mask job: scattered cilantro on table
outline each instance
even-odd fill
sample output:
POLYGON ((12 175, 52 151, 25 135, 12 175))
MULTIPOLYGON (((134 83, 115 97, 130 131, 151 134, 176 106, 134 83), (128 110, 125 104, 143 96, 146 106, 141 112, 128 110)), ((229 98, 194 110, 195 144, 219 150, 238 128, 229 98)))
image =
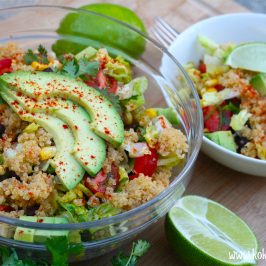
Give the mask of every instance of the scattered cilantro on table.
POLYGON ((138 259, 142 256, 149 250, 150 246, 150 245, 147 241, 143 240, 138 240, 138 241, 133 243, 132 249, 130 254, 131 255, 127 256, 120 252, 117 257, 113 257, 112 261, 112 265, 115 266, 133 266, 137 265, 138 259))
MULTIPOLYGON (((69 244, 67 236, 60 236, 51 238, 46 241, 46 246, 51 255, 51 266, 68 266, 68 260, 69 256, 74 255, 78 256, 84 252, 84 248, 81 243, 77 244, 69 244)), ((145 254, 148 250, 150 248, 150 244, 144 240, 138 240, 137 242, 133 242, 132 250, 129 256, 127 256, 120 252, 117 256, 112 258, 112 266, 136 266, 139 258, 145 254)), ((27 259, 22 260, 18 258, 16 251, 12 248, 0 247, 0 262, 2 266, 46 266, 50 265, 46 262, 40 261, 39 262, 27 259)))

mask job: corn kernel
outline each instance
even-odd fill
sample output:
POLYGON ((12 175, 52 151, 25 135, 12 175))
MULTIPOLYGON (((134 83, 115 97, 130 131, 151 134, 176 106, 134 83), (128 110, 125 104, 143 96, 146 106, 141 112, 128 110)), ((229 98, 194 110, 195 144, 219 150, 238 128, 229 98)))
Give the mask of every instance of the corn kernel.
POLYGON ((76 195, 80 198, 84 197, 83 196, 83 194, 81 190, 77 188, 74 188, 74 191, 76 195))
POLYGON ((206 86, 210 87, 214 86, 218 84, 218 80, 216 79, 210 79, 206 81, 205 84, 206 86))
POLYGON ((42 161, 50 159, 54 157, 56 153, 56 147, 52 146, 48 147, 45 147, 41 149, 40 154, 40 158, 42 161))
POLYGON ((52 65, 50 64, 42 64, 38 62, 35 61, 31 63, 31 65, 34 69, 35 70, 41 71, 45 69, 50 67, 52 65))
POLYGON ((218 90, 213 87, 209 87, 211 88, 208 88, 207 87, 206 92, 218 92, 216 91, 218 90))
POLYGON ((0 166, 0 175, 4 175, 6 171, 5 172, 5 168, 1 165, 0 166))
POLYGON ((146 115, 151 119, 157 116, 157 113, 155 109, 154 108, 150 108, 145 110, 145 115, 146 115))

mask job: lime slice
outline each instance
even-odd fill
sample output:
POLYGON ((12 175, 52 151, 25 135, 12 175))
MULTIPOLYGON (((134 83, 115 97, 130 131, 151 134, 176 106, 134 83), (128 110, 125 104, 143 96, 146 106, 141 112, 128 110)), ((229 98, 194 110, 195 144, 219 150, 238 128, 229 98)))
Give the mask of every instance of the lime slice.
POLYGON ((231 52, 226 59, 225 63, 230 66, 234 68, 238 68, 253 71, 266 73, 266 43, 264 42, 249 42, 251 43, 246 43, 236 46, 231 52))
MULTIPOLYGON (((96 47, 94 48, 106 47, 111 55, 121 55, 125 57, 128 55, 137 58, 142 54, 145 48, 145 41, 143 37, 130 29, 119 24, 104 17, 100 17, 93 14, 79 12, 81 13, 71 13, 63 18, 57 31, 61 38, 52 47, 53 51, 58 55, 65 53, 71 53, 76 54, 88 46, 96 47)), ((93 4, 84 6, 80 8, 102 14, 116 19, 126 23, 143 32, 146 32, 145 26, 140 18, 131 10, 125 7, 119 5, 107 3, 101 3, 97 4, 93 4)))
POLYGON ((187 196, 180 199, 175 206, 171 209, 166 218, 165 226, 167 238, 174 249, 179 255, 190 266, 194 266, 246 265, 256 265, 255 256, 258 250, 258 244, 254 234, 245 222, 232 212, 221 205, 208 199, 197 196, 187 196))

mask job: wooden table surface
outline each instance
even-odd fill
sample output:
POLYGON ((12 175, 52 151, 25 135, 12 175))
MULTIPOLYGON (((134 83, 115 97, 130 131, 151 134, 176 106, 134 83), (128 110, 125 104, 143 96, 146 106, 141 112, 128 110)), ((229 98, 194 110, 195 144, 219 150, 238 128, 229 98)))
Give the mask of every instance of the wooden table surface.
MULTIPOLYGON (((262 178, 246 175, 226 168, 201 153, 200 154, 196 163, 196 168, 192 180, 185 193, 204 196, 217 201, 224 205, 236 213, 246 221, 255 232, 260 243, 261 248, 266 248, 266 178, 262 178)), ((152 26, 154 17, 159 16, 163 18, 179 31, 183 30, 193 23, 208 17, 224 13, 241 12, 245 12, 248 10, 243 7, 230 0, 225 1, 221 0, 126 0, 120 0, 106 1, 102 0, 101 2, 107 2, 119 3, 129 7, 136 11, 139 16, 143 19, 148 28, 152 26)), ((168 266, 182 266, 183 264, 170 248, 166 240, 164 232, 164 219, 163 218, 140 235, 137 238, 148 240, 152 245, 150 251, 141 260, 139 265, 168 266)), ((110 261, 113 254, 108 254, 88 262, 75 263, 76 266, 83 266, 88 265, 92 266, 111 265, 110 261)), ((101 1, 75 0, 57 0, 56 4, 76 7, 93 2, 99 2, 101 1)), ((55 4, 55 1, 49 0, 30 0, 23 3, 32 2, 42 4, 55 4)), ((124 251, 129 251, 129 246, 125 246, 120 249, 124 251)), ((266 261, 260 261, 258 265, 266 265, 266 261)), ((18 0, 14 2, 24 2, 18 0)))

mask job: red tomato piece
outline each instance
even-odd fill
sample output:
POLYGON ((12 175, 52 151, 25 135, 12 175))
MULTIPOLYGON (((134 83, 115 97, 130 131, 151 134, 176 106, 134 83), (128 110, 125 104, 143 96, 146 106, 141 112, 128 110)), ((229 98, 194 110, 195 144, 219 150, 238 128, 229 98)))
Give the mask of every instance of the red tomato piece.
POLYGON ((108 91, 111 93, 116 93, 118 87, 117 86, 117 80, 115 78, 109 77, 109 86, 108 91))
MULTIPOLYGON (((133 171, 135 174, 139 174, 141 173, 147 176, 152 176, 154 173, 157 167, 158 155, 155 149, 150 148, 151 154, 146 154, 142 156, 135 159, 134 167, 133 171)), ((132 177, 133 179, 136 177, 132 177)))
POLYGON ((203 108, 204 124, 204 128, 208 130, 210 132, 214 132, 219 130, 220 124, 220 117, 219 110, 214 106, 208 106, 203 108))
POLYGON ((96 76, 96 78, 97 84, 100 89, 102 89, 106 88, 107 84, 107 79, 103 72, 103 70, 99 70, 99 71, 96 76))
POLYGON ((94 178, 90 178, 90 177, 85 178, 85 186, 90 189, 93 193, 97 193, 99 192, 104 193, 106 189, 106 187, 104 183, 106 181, 107 177, 107 175, 102 171, 100 171, 94 178))
POLYGON ((213 87, 218 91, 220 91, 224 89, 225 87, 224 86, 220 84, 217 84, 213 87))
POLYGON ((12 59, 8 58, 3 58, 5 59, 1 59, 0 62, 0 69, 10 68, 12 63, 12 59))
POLYGON ((202 73, 206 73, 207 69, 206 64, 201 60, 200 59, 199 68, 200 72, 202 73))
POLYGON ((138 178, 139 174, 130 174, 129 177, 130 180, 132 180, 136 178, 138 178))
POLYGON ((8 212, 15 211, 13 210, 15 209, 10 206, 4 205, 0 205, 0 211, 8 212))
POLYGON ((98 86, 96 79, 91 79, 87 81, 84 82, 89 86, 95 88, 99 87, 98 86))

